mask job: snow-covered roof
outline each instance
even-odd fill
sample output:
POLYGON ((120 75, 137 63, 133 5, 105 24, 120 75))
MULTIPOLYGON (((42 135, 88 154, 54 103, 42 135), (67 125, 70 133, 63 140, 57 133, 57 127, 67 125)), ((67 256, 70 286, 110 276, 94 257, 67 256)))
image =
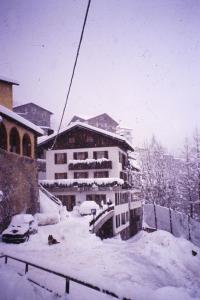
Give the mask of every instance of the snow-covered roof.
MULTIPOLYGON (((75 122, 73 123, 72 123, 68 126, 64 128, 60 131, 59 135, 75 127, 79 127, 91 130, 97 132, 115 139, 117 139, 121 141, 126 143, 129 148, 133 151, 134 151, 133 147, 124 137, 106 130, 98 128, 88 124, 81 122, 75 122)), ((57 134, 57 132, 54 132, 52 135, 46 136, 38 139, 38 144, 40 145, 47 142, 48 141, 54 138, 57 134)))
POLYGON ((14 80, 1 75, 0 76, 0 81, 6 82, 9 83, 13 85, 19 85, 19 83, 18 82, 14 80))
POLYGON ((43 135, 44 133, 42 129, 38 126, 29 121, 24 118, 20 116, 16 113, 5 107, 1 105, 0 106, 0 114, 4 115, 20 123, 39 134, 39 135, 43 135))
POLYGON ((17 110, 20 108, 24 107, 35 106, 37 109, 45 111, 49 113, 50 114, 54 114, 52 112, 42 107, 35 103, 31 102, 27 103, 15 106, 15 107, 12 109, 17 110))

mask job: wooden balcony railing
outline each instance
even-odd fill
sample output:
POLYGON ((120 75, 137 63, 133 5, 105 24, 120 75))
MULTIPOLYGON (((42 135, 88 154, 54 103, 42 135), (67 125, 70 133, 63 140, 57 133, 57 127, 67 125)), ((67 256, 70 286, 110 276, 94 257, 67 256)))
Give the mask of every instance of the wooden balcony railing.
POLYGON ((69 170, 81 170, 98 169, 112 169, 112 161, 110 160, 103 161, 99 162, 98 160, 90 162, 85 161, 76 163, 69 163, 69 170))

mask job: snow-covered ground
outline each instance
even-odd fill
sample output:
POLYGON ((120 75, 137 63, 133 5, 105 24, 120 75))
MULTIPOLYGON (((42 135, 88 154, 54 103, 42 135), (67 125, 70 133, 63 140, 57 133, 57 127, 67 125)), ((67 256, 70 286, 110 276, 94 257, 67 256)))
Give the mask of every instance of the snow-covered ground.
MULTIPOLYGON (((117 237, 112 239, 102 240, 88 232, 88 224, 92 217, 88 216, 83 217, 77 216, 71 215, 58 224, 39 227, 39 233, 31 236, 29 241, 23 244, 16 245, 0 243, 0 247, 1 253, 6 253, 23 259, 93 284, 111 291, 122 297, 126 297, 136 300, 167 300, 171 299, 182 300, 200 299, 200 253, 199 248, 182 238, 176 238, 169 233, 164 231, 159 231, 149 234, 145 232, 141 232, 130 240, 126 241, 122 241, 117 237), (51 246, 48 245, 48 234, 52 234, 61 243, 51 246), (192 256, 192 249, 198 252, 197 256, 192 256)), ((24 284, 28 291, 28 284, 32 294, 35 290, 35 296, 34 300, 43 299, 47 299, 45 295, 30 283, 26 280, 26 276, 21 278, 10 269, 11 263, 16 270, 23 267, 8 261, 8 270, 0 260, 1 265, 0 270, 0 282, 1 300, 13 300, 7 297, 1 298, 7 286, 7 290, 12 290, 9 286, 10 282, 9 278, 12 278, 12 285, 16 282, 22 289, 24 284), (7 277, 7 281, 1 279, 7 277)), ((59 280, 55 277, 52 279, 47 273, 39 274, 44 271, 30 271, 27 274, 40 281, 45 283, 49 288, 61 294, 64 294, 64 283, 59 280)), ((107 295, 94 296, 93 292, 88 289, 75 286, 74 293, 69 299, 81 300, 108 299, 107 295)), ((16 294, 14 299, 24 300, 29 298, 25 295, 18 298, 16 294)), ((52 294, 48 299, 54 299, 52 294)))

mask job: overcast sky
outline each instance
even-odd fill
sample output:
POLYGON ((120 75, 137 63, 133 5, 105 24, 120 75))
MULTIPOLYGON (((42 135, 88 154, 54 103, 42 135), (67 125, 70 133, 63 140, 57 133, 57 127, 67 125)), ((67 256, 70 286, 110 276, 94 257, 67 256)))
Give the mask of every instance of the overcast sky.
MULTIPOLYGON (((70 97, 65 116, 65 125, 74 114, 87 117, 91 117, 106 112, 122 125, 133 128, 134 145, 138 145, 153 134, 157 136, 165 146, 172 150, 180 147, 184 137, 191 134, 195 127, 200 127, 200 0, 92 0, 86 29, 70 97)), ((17 105, 33 101, 54 113, 54 122, 60 118, 66 96, 87 3, 85 0, 0 0, 0 74, 19 81, 20 87, 14 87, 14 104, 17 105)))

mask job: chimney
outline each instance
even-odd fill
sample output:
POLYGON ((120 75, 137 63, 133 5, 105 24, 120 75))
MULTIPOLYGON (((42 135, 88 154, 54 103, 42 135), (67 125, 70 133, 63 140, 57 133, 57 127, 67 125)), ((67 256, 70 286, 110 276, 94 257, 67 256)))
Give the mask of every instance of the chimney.
POLYGON ((20 84, 16 82, 2 77, 0 75, 0 105, 4 106, 9 109, 12 110, 13 108, 13 85, 18 85, 20 84))

